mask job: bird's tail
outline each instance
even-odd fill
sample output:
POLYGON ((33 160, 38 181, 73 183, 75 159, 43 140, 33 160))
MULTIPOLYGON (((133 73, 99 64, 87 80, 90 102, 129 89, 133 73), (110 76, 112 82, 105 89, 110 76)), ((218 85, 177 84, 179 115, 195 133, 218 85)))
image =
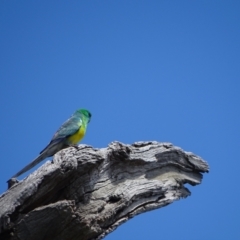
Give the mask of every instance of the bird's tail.
POLYGON ((46 153, 48 152, 43 152, 30 163, 21 170, 18 172, 13 176, 11 177, 14 178, 15 178, 21 175, 35 166, 40 162, 46 158, 47 157, 48 157, 46 153))
POLYGON ((52 156, 60 150, 68 146, 61 139, 57 141, 52 141, 48 144, 46 148, 41 151, 39 156, 37 157, 30 163, 17 173, 13 176, 11 177, 14 178, 15 178, 21 175, 35 166, 40 162, 46 158, 52 156))

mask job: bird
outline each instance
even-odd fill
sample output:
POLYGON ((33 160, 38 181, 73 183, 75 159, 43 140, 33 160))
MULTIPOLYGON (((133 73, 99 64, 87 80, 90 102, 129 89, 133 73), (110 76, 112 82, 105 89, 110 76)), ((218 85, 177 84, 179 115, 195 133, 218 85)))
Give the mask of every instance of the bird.
POLYGON ((40 153, 36 158, 21 170, 14 175, 9 181, 14 178, 16 178, 32 168, 47 157, 51 157, 59 151, 65 148, 72 146, 77 147, 77 143, 81 140, 82 140, 86 132, 89 121, 90 122, 92 114, 88 110, 84 109, 79 109, 74 112, 74 113, 68 120, 64 122, 61 126, 56 132, 49 143, 40 153))

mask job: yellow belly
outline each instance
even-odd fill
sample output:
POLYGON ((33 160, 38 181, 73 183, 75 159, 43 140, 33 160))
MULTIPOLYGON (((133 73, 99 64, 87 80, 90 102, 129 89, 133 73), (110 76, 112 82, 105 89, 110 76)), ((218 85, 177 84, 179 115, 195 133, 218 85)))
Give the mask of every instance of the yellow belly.
POLYGON ((81 126, 77 132, 73 135, 68 138, 69 143, 73 144, 77 144, 84 136, 86 131, 86 128, 83 126, 81 126))

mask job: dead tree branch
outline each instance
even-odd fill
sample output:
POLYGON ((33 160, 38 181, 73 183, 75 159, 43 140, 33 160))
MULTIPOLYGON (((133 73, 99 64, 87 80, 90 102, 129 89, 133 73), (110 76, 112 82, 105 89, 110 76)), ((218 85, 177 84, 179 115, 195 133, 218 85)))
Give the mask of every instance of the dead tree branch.
POLYGON ((113 142, 107 148, 97 149, 81 144, 78 149, 71 147, 57 153, 52 162, 48 161, 36 171, 23 180, 13 186, 0 197, 0 239, 7 240, 33 240, 53 240, 66 239, 77 240, 101 239, 121 224, 136 215, 147 211, 165 206, 176 200, 189 196, 190 192, 183 184, 188 183, 194 186, 202 181, 202 173, 208 172, 208 164, 199 157, 189 152, 185 152, 169 143, 147 142, 137 142, 131 145, 113 142))

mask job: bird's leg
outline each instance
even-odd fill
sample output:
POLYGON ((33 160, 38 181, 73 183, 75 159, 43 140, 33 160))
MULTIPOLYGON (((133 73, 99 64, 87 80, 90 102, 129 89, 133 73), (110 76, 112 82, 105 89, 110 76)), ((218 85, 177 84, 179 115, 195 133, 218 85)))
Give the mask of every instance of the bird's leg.
POLYGON ((73 147, 78 150, 79 148, 77 144, 69 144, 69 147, 73 147))

